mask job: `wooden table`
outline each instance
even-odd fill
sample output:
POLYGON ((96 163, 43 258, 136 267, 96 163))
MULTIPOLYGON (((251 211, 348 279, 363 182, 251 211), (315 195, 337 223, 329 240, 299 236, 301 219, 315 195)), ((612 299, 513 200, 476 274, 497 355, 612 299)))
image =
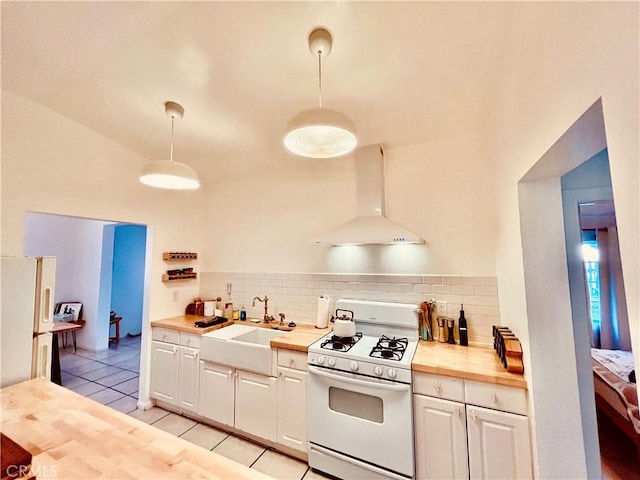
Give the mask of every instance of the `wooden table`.
POLYGON ((60 333, 64 334, 63 341, 63 347, 66 346, 66 333, 71 332, 74 349, 74 351, 77 351, 76 340, 76 331, 80 329, 84 326, 85 322, 83 321, 62 322, 58 321, 53 321, 53 326, 50 332, 56 334, 60 333))
MULTIPOLYGON (((51 381, 62 386, 59 349, 58 334, 61 333, 65 334, 70 331, 72 332, 74 351, 77 351, 75 331, 84 326, 84 320, 82 323, 53 321, 53 325, 50 332, 53 333, 52 346, 51 375, 51 381)), ((63 346, 66 342, 63 338, 63 346)))
POLYGON ((95 478, 118 479, 130 478, 153 479, 159 478, 244 479, 267 479, 271 477, 170 434, 42 379, 34 379, 0 389, 2 423, 0 430, 32 454, 32 471, 40 478, 95 478))

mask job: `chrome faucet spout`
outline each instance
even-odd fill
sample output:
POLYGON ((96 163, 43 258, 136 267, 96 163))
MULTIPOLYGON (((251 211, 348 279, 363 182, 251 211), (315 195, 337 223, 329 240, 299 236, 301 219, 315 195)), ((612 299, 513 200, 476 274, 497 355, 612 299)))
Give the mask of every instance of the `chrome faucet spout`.
POLYGON ((259 296, 254 297, 252 301, 252 307, 255 307, 255 301, 257 300, 264 303, 264 315, 263 319, 265 323, 269 323, 269 322, 274 319, 268 315, 268 302, 269 298, 265 293, 264 298, 260 298, 259 296))

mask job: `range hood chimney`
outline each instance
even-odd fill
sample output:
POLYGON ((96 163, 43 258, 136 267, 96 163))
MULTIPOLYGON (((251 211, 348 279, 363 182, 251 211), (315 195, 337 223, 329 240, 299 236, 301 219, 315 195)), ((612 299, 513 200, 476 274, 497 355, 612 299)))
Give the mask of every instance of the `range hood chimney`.
POLYGON ((339 226, 316 240, 316 244, 328 246, 345 245, 371 245, 378 244, 382 245, 406 243, 421 244, 425 242, 419 235, 389 219, 385 215, 384 168, 384 154, 382 148, 378 143, 359 148, 355 154, 357 178, 357 216, 351 220, 339 226))

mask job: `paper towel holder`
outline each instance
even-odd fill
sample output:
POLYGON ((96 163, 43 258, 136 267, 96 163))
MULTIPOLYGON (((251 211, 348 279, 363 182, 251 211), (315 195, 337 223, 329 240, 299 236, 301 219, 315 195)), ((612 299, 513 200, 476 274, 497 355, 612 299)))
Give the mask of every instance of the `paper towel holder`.
POLYGON ((318 299, 318 306, 316 320, 315 328, 322 329, 328 328, 329 307, 330 303, 330 298, 323 295, 320 295, 318 299))

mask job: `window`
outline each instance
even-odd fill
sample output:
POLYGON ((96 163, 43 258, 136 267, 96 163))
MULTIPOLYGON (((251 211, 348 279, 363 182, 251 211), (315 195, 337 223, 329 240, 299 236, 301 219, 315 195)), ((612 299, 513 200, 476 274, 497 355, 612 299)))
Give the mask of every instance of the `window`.
POLYGON ((596 236, 596 230, 582 230, 582 249, 586 283, 588 293, 589 311, 594 339, 594 346, 599 347, 600 343, 601 310, 600 303, 599 251, 596 236))

